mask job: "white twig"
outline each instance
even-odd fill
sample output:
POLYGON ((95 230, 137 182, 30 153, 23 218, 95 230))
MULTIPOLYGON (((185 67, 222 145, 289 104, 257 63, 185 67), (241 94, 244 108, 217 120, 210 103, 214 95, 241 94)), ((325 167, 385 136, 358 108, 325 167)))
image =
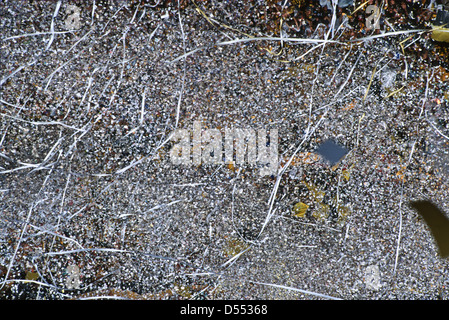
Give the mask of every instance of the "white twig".
POLYGON ((251 248, 251 246, 249 246, 244 250, 243 250, 237 254, 232 257, 232 258, 228 260, 220 266, 224 267, 228 265, 232 265, 237 259, 251 248))
MULTIPOLYGON (((152 212, 159 209, 171 206, 179 202, 182 202, 186 200, 184 199, 178 199, 180 200, 176 200, 169 203, 164 204, 160 204, 153 207, 146 212, 152 212)), ((129 216, 133 216, 137 214, 122 214, 118 217, 121 218, 123 218, 129 216)))
POLYGON ((18 105, 15 105, 1 99, 0 98, 0 103, 2 103, 11 107, 13 107, 20 110, 24 109, 27 110, 29 109, 25 108, 24 107, 24 106, 19 107, 18 105))
POLYGON ((96 300, 100 299, 102 300, 106 299, 115 300, 130 300, 129 298, 118 296, 106 296, 100 295, 102 296, 96 296, 88 297, 78 298, 78 300, 96 300))
POLYGON ((40 234, 49 234, 74 243, 82 249, 84 249, 84 247, 77 241, 76 240, 69 237, 64 236, 55 232, 45 229, 41 227, 36 226, 32 224, 29 224, 29 226, 40 231, 37 235, 40 234))
POLYGON ((257 238, 259 238, 274 214, 273 208, 275 200, 282 176, 290 165, 296 155, 302 147, 302 146, 307 140, 315 131, 324 119, 327 114, 328 110, 325 111, 325 112, 317 123, 312 130, 308 130, 305 135, 305 136, 297 148, 284 166, 279 169, 275 184, 271 193, 269 200, 269 209, 267 215, 259 233, 257 238))
POLYGON ((97 8, 96 4, 96 0, 93 0, 92 8, 91 17, 91 25, 93 25, 94 21, 94 17, 96 8, 97 8))
POLYGON ((352 50, 352 46, 351 46, 347 53, 344 57, 343 59, 338 66, 334 73, 333 77, 331 79, 328 83, 328 85, 332 84, 333 81, 335 77, 338 73, 339 70, 342 66, 351 52, 352 50))
POLYGON ((171 186, 176 187, 194 187, 200 185, 206 185, 206 183, 189 183, 185 184, 174 184, 171 186))
POLYGON ((30 62, 26 64, 21 66, 2 79, 0 81, 0 86, 2 86, 7 80, 13 76, 18 72, 27 67, 31 66, 37 62, 37 59, 35 59, 30 62))
POLYGON ((425 111, 426 115, 426 119, 427 121, 432 127, 436 132, 444 138, 448 140, 449 140, 449 137, 442 133, 428 118, 427 120, 427 110, 425 111))
POLYGON ((108 248, 83 248, 85 249, 66 250, 54 252, 49 252, 43 253, 43 255, 48 256, 56 256, 61 255, 78 253, 85 252, 105 252, 124 253, 134 253, 131 251, 118 249, 108 248))
POLYGON ((145 88, 143 93, 142 96, 141 108, 140 123, 141 127, 143 125, 145 110, 145 101, 146 91, 147 89, 145 88))
POLYGON ((256 284, 268 286, 272 287, 279 288, 291 291, 299 292, 305 294, 312 295, 327 299, 334 300, 341 300, 343 299, 339 298, 314 292, 286 286, 269 283, 260 282, 248 280, 250 282, 256 284))
MULTIPOLYGON (((33 283, 42 286, 53 288, 57 290, 60 290, 61 288, 47 283, 34 280, 18 279, 14 279, 10 280, 7 280, 3 282, 6 283, 12 283, 16 282, 23 283, 33 283)), ((69 295, 64 295, 64 296, 68 297, 72 297, 69 295)))
POLYGON ((93 30, 89 30, 86 34, 73 44, 65 53, 66 56, 71 50, 72 50, 82 41, 90 34, 91 34, 93 30))
POLYGON ((17 244, 12 257, 11 258, 7 271, 3 281, 0 287, 0 291, 3 288, 6 283, 7 280, 12 267, 16 256, 20 246, 23 240, 24 234, 26 230, 31 217, 31 214, 34 208, 35 204, 31 204, 29 209, 28 212, 27 216, 22 228, 19 239, 18 238, 17 244))
POLYGON ((395 256, 395 260, 394 264, 393 275, 395 275, 397 268, 399 253, 400 249, 400 245, 402 229, 402 212, 403 192, 403 183, 402 181, 401 192, 399 207, 399 215, 400 213, 399 220, 399 228, 397 240, 397 244, 395 256))
POLYGON ((140 159, 136 161, 132 161, 129 165, 123 168, 116 171, 115 174, 121 174, 133 167, 139 164, 149 158, 152 159, 155 155, 156 151, 163 147, 167 142, 169 142, 174 134, 174 132, 172 132, 167 139, 163 142, 157 147, 153 150, 153 154, 143 157, 140 159))
POLYGON ((45 50, 48 50, 53 42, 54 40, 55 35, 54 26, 54 20, 56 17, 59 11, 61 5, 61 1, 58 1, 56 5, 55 11, 53 14, 50 29, 51 36, 49 41, 45 50))
POLYGON ((16 120, 34 125, 57 125, 62 126, 66 128, 78 131, 85 132, 85 130, 84 129, 80 129, 66 124, 58 121, 50 121, 44 122, 28 121, 23 119, 8 115, 4 114, 0 114, 0 116, 2 116, 10 118, 16 120))
MULTIPOLYGON (((182 98, 184 90, 186 73, 186 60, 184 57, 183 62, 183 72, 182 83, 179 95, 176 114, 175 128, 179 127, 178 126, 180 111, 182 100, 182 98)), ((183 41, 183 48, 184 56, 186 53, 186 39, 182 23, 182 21, 180 13, 180 5, 179 0, 178 1, 178 18, 181 32, 183 41)))
MULTIPOLYGON (((256 41, 282 41, 287 42, 310 43, 329 43, 342 44, 342 42, 331 40, 314 39, 300 38, 293 38, 271 37, 256 37, 252 38, 237 39, 226 41, 216 43, 217 46, 222 46, 234 44, 239 43, 251 42, 256 41)), ((173 63, 185 58, 186 57, 191 55, 198 51, 209 47, 207 46, 202 46, 186 53, 179 57, 171 61, 168 61, 168 63, 173 63)))
POLYGON ((49 32, 41 32, 29 33, 18 35, 13 36, 2 39, 5 41, 19 38, 24 37, 28 37, 44 35, 51 34, 62 34, 75 32, 77 30, 67 30, 69 31, 49 32))
POLYGON ((74 56, 66 62, 62 64, 51 73, 48 77, 43 80, 43 82, 47 82, 46 87, 45 85, 45 90, 47 90, 53 77, 57 72, 63 68, 68 64, 74 60, 76 60, 79 56, 81 54, 78 54, 74 56))
POLYGON ((370 36, 356 39, 350 40, 351 42, 364 41, 370 40, 378 38, 381 38, 393 36, 404 34, 414 33, 427 32, 430 30, 422 29, 416 29, 414 30, 407 30, 391 32, 375 35, 370 36))
POLYGON ((350 79, 355 68, 356 67, 359 60, 361 56, 361 54, 360 53, 352 68, 351 69, 349 74, 346 80, 340 87, 338 91, 334 96, 334 101, 336 98, 344 88, 350 79))
MULTIPOLYGON (((111 21, 113 20, 120 10, 121 10, 127 6, 126 4, 122 6, 121 6, 107 22, 103 28, 102 28, 101 32, 103 32, 111 21)), ((110 31, 109 29, 108 32, 110 31)), ((104 34, 103 35, 104 37, 104 34)))

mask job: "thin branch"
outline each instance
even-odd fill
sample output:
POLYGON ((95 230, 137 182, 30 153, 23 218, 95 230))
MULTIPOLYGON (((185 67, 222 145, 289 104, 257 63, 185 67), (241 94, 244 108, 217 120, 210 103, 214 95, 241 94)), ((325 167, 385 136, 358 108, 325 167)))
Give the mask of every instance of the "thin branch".
POLYGON ((316 296, 327 299, 334 300, 341 300, 343 299, 339 298, 314 292, 286 286, 269 283, 268 283, 253 281, 248 280, 248 282, 250 282, 256 284, 278 288, 291 291, 299 292, 305 294, 316 296))
POLYGON ((51 36, 48 42, 47 46, 45 50, 47 51, 50 47, 53 42, 55 37, 54 24, 54 20, 56 17, 58 13, 62 2, 60 1, 58 1, 56 5, 56 7, 52 17, 50 28, 50 32, 51 36))

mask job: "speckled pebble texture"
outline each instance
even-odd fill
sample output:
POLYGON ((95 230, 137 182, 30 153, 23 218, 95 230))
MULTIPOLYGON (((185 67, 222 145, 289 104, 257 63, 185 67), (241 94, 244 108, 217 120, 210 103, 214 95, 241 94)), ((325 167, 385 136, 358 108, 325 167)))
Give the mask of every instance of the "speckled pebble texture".
POLYGON ((107 297, 137 299, 448 299, 449 262, 440 256, 431 231, 409 202, 426 198, 449 214, 449 143, 449 67, 447 43, 433 40, 431 28, 438 9, 432 2, 384 1, 379 29, 367 29, 364 1, 348 1, 344 8, 321 5, 319 1, 205 0, 189 1, 0 1, 0 299, 93 299, 107 297), (173 163, 170 152, 176 144, 171 135, 179 128, 192 134, 195 121, 204 133, 216 128, 223 136, 228 128, 267 132, 278 130, 278 161, 276 174, 261 175, 258 163, 173 163), (333 167, 315 151, 326 140, 332 140, 347 152, 333 167), (292 210, 300 202, 306 214, 292 210))

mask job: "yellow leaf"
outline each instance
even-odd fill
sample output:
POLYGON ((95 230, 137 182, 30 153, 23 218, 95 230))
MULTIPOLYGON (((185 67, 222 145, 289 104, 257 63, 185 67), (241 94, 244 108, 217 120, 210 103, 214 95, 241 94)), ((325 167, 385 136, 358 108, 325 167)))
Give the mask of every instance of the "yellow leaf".
POLYGON ((349 181, 350 177, 350 173, 349 170, 345 169, 342 170, 342 175, 345 180, 348 181, 349 181))
POLYGON ((299 202, 295 204, 293 208, 293 212, 294 216, 299 217, 304 217, 304 216, 306 212, 309 207, 310 206, 306 204, 301 202, 299 202))
POLYGON ((227 246, 226 247, 224 250, 224 253, 226 257, 232 257, 238 254, 244 250, 248 247, 248 245, 242 241, 238 239, 230 239, 226 241, 227 246))
POLYGON ((449 42, 449 29, 447 28, 438 27, 434 27, 431 37, 435 40, 441 42, 449 42))
POLYGON ((325 192, 321 191, 315 186, 304 181, 302 183, 307 187, 311 195, 317 203, 318 202, 322 202, 324 198, 325 194, 325 192))
POLYGON ((29 272, 29 270, 26 274, 26 275, 25 279, 28 280, 37 280, 39 276, 38 277, 38 273, 34 272, 29 272))

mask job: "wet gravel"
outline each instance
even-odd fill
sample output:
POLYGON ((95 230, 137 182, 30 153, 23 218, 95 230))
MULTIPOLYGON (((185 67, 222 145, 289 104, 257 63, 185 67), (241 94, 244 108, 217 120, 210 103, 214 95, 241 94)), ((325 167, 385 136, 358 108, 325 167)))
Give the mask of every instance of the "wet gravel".
POLYGON ((447 45, 432 40, 428 31, 389 35, 384 32, 430 28, 435 9, 409 2, 404 6, 390 3, 379 31, 365 30, 365 10, 354 11, 361 3, 337 10, 341 28, 328 37, 336 42, 302 42, 283 39, 302 38, 317 41, 325 39, 333 13, 315 1, 181 1, 131 2, 117 1, 57 2, 2 1, 0 5, 1 62, 0 85, 0 265, 1 299, 71 299, 110 295, 136 299, 448 299, 449 261, 440 257, 432 235, 422 218, 407 205, 410 200, 429 199, 448 213, 448 126, 449 80, 447 45), (173 165, 169 154, 175 143, 168 138, 178 128, 193 130, 193 121, 201 121, 202 129, 236 128, 278 130, 279 174, 262 176, 256 164, 173 165), (333 168, 313 151, 329 138, 348 149, 348 154, 333 168), (79 287, 68 287, 67 279, 73 277, 71 264, 79 267, 79 287), (293 208, 300 201, 310 206, 303 217, 294 216, 293 208), (366 272, 374 268, 380 272, 373 285, 367 282, 366 272), (356 40, 378 34, 378 38, 356 40))

